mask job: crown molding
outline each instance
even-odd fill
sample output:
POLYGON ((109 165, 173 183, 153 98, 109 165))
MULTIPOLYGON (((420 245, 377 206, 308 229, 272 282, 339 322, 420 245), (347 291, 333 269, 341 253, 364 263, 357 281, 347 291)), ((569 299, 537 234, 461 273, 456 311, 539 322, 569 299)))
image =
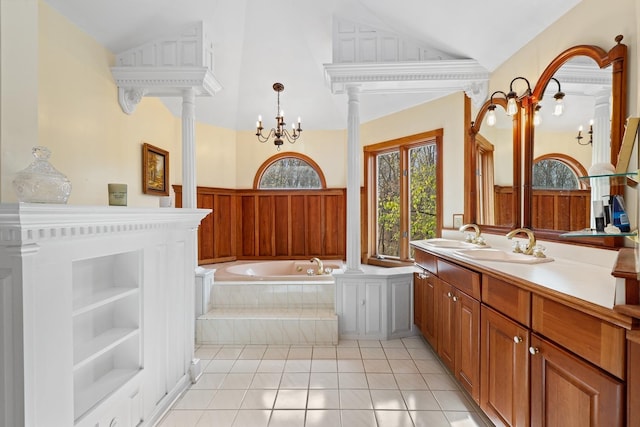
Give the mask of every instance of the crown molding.
POLYGON ((361 93, 382 94, 425 93, 450 93, 458 91, 465 91, 475 103, 481 104, 487 96, 489 76, 489 72, 476 61, 464 60, 436 60, 432 61, 359 64, 324 64, 325 79, 333 94, 341 94, 346 93, 347 86, 358 85, 361 93))
POLYGON ((112 67, 111 72, 118 88, 118 99, 121 107, 125 113, 131 114, 144 96, 165 97, 177 96, 182 97, 185 90, 193 88, 196 96, 212 96, 221 90, 222 86, 207 67, 135 67, 126 66, 122 67, 112 67))

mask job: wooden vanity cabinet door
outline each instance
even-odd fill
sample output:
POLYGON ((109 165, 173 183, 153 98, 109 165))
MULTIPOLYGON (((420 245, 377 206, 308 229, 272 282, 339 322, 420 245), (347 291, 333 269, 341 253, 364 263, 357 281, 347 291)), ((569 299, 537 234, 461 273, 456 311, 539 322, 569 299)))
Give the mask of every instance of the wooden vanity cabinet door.
POLYGON ((531 426, 552 427, 558 426, 567 427, 622 427, 624 419, 624 383, 585 361, 532 333, 530 347, 532 354, 530 358, 531 380, 531 426))
POLYGON ((413 321, 416 327, 422 332, 423 328, 423 316, 424 294, 424 288, 426 281, 426 275, 423 273, 414 273, 414 317, 413 321))
POLYGON ((436 285, 437 295, 438 316, 436 321, 437 323, 437 352, 444 364, 453 372, 455 372, 455 344, 456 340, 455 325, 455 307, 453 299, 455 288, 442 280, 438 280, 436 285))
POLYGON ((488 307, 483 305, 481 309, 481 336, 482 341, 480 379, 481 388, 480 397, 480 406, 485 413, 496 425, 529 427, 529 331, 520 325, 488 307))
POLYGON ((455 375, 458 380, 476 402, 479 403, 480 399, 480 317, 481 310, 479 301, 471 297, 460 291, 456 291, 453 298, 455 322, 456 339, 455 346, 455 375))
POLYGON ((422 332, 424 337, 431 345, 435 349, 437 348, 438 332, 438 322, 439 314, 437 300, 438 296, 437 292, 437 284, 439 280, 435 275, 429 274, 423 286, 422 332))

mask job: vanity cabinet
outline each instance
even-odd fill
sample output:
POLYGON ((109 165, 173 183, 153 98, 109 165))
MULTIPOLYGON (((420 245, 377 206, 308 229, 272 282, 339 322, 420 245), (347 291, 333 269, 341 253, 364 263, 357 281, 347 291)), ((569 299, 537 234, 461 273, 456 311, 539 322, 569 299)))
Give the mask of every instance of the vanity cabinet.
MULTIPOLYGON (((624 386, 623 382, 611 376, 549 341, 533 333, 531 339, 531 426, 553 426, 574 427, 591 426, 622 427, 624 422, 624 386)), ((632 425, 639 420, 628 420, 632 425)))
POLYGON ((636 426, 638 421, 632 404, 639 399, 629 394, 639 390, 640 369, 635 368, 640 347, 634 321, 603 309, 586 307, 521 280, 479 268, 475 270, 446 256, 437 255, 416 248, 416 262, 422 269, 416 305, 420 330, 437 352, 442 361, 496 426, 636 426), (429 319, 433 319, 437 332, 429 335, 429 319), (429 282, 435 292, 429 294, 429 282))
POLYGON ((475 272, 440 259, 436 259, 427 254, 416 251, 416 262, 423 270, 419 293, 420 304, 419 328, 425 337, 436 351, 443 362, 454 374, 458 380, 475 400, 479 402, 479 364, 480 304, 478 299, 480 295, 480 276, 475 272), (433 271, 437 271, 437 276, 433 271))
POLYGON ((492 421, 498 425, 515 426, 529 426, 529 330, 487 306, 483 305, 481 313, 482 322, 481 365, 481 391, 480 405, 482 409, 492 421))
POLYGON ((515 426, 529 426, 529 346, 530 334, 529 330, 531 311, 531 293, 485 273, 482 280, 481 339, 481 389, 480 406, 490 419, 498 425, 515 426))

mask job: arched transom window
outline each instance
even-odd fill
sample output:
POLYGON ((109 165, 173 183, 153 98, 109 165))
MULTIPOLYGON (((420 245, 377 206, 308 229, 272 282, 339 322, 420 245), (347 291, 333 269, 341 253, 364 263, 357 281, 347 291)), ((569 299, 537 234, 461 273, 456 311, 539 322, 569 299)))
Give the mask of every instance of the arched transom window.
POLYGON ((299 153, 287 152, 289 153, 280 153, 272 157, 262 164, 258 171, 254 180, 254 189, 319 189, 326 188, 326 184, 325 179, 319 167, 311 158, 299 153))
POLYGON ((577 161, 572 157, 557 153, 542 156, 534 160, 533 173, 533 187, 540 189, 586 189, 588 183, 583 180, 578 179, 578 177, 587 175, 586 169, 577 161))

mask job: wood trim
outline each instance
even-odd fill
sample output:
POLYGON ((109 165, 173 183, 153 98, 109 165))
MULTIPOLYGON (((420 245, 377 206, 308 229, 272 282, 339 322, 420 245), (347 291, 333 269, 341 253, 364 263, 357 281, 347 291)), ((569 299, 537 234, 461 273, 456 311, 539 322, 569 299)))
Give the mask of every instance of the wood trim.
POLYGON ((401 146, 407 146, 420 145, 422 142, 443 137, 444 131, 441 127, 440 129, 438 129, 421 133, 403 137, 378 143, 365 146, 363 149, 365 153, 374 153, 378 154, 395 149, 401 146))

